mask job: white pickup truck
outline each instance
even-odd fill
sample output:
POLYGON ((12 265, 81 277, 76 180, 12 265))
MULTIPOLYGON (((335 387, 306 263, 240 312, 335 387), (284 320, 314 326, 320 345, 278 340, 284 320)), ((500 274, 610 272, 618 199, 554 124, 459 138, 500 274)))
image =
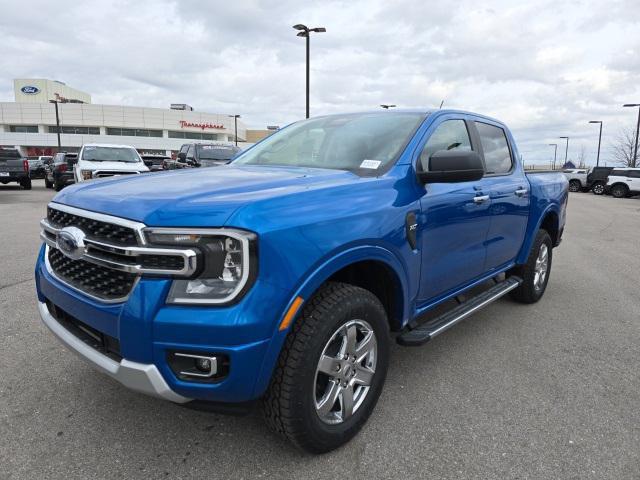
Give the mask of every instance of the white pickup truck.
POLYGON ((565 176, 569 182, 569 191, 574 192, 578 192, 588 188, 587 183, 587 177, 589 170, 587 169, 567 169, 563 171, 565 176))
POLYGON ((142 173, 149 172, 149 168, 145 165, 141 157, 135 148, 127 145, 101 144, 88 144, 83 145, 78 155, 78 161, 74 168, 74 173, 75 181, 78 182, 99 178, 122 175, 138 174, 142 173))

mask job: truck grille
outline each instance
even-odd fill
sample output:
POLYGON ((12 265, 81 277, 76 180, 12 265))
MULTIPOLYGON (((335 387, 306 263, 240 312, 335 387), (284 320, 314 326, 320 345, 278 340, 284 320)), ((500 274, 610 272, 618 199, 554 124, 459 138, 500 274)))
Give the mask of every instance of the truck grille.
POLYGON ((110 243, 116 243, 125 246, 133 246, 138 244, 135 231, 131 228, 100 221, 89 218, 76 215, 49 207, 47 208, 47 220, 54 226, 58 228, 63 228, 69 226, 75 226, 81 229, 92 238, 110 243))
POLYGON ((59 279, 73 287, 101 299, 112 301, 126 297, 132 289, 137 277, 135 274, 119 271, 82 260, 73 260, 67 257, 55 248, 48 248, 48 258, 51 269, 59 279))
POLYGON ((96 171, 93 175, 94 178, 104 178, 108 177, 126 175, 139 174, 138 172, 124 171, 126 172, 112 171, 96 171))
POLYGON ((42 220, 40 237, 47 246, 47 262, 50 273, 69 286, 100 300, 113 303, 125 301, 139 278, 144 275, 159 277, 181 277, 188 278, 197 274, 199 252, 192 248, 179 248, 146 244, 144 237, 144 224, 108 215, 87 211, 70 206, 53 204, 48 205, 47 218, 42 220), (62 233, 73 236, 70 249, 65 249, 66 242, 61 244, 62 233))

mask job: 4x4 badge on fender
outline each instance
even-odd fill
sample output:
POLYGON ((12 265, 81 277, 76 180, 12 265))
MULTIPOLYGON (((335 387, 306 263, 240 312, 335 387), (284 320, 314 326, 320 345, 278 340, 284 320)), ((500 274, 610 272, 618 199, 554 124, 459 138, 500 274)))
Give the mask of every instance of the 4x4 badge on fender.
POLYGON ((58 249, 66 256, 74 260, 77 260, 81 258, 85 252, 86 247, 84 242, 85 236, 84 232, 80 229, 76 227, 65 227, 57 233, 56 240, 58 249))

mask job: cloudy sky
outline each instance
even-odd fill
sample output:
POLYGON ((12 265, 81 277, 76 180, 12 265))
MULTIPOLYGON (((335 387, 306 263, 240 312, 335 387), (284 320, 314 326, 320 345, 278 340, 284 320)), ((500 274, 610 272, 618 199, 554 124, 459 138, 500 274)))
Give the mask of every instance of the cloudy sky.
POLYGON ((188 103, 198 111, 239 113, 251 128, 286 124, 304 116, 304 42, 290 26, 297 23, 326 27, 328 32, 312 36, 311 115, 377 108, 380 103, 393 103, 403 107, 432 107, 441 104, 492 115, 511 125, 526 163, 549 162, 558 135, 570 135, 569 158, 576 158, 583 146, 587 162, 595 162, 598 127, 587 120, 604 120, 602 160, 611 160, 609 146, 621 128, 635 128, 636 110, 622 108, 622 103, 640 103, 640 5, 637 0, 563 1, 440 1, 408 0, 324 1, 320 2, 236 0, 232 1, 84 1, 0 0, 0 101, 13 101, 12 79, 23 77, 54 78, 91 93, 95 103, 166 107, 171 103, 188 103))

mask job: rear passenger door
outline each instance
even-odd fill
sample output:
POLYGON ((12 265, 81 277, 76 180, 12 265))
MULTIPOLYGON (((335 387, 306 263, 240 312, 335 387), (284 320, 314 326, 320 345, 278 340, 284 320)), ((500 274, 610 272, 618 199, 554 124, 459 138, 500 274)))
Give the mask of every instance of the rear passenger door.
POLYGON ((640 192, 640 170, 628 170, 626 182, 628 186, 630 191, 636 192, 640 192))
POLYGON ((484 270, 487 274, 492 270, 497 270, 514 260, 517 256, 524 241, 529 216, 530 186, 523 170, 517 166, 514 155, 514 149, 505 129, 501 125, 483 121, 474 121, 474 129, 480 145, 485 166, 484 188, 491 198, 489 231, 486 240, 487 251, 484 270))

